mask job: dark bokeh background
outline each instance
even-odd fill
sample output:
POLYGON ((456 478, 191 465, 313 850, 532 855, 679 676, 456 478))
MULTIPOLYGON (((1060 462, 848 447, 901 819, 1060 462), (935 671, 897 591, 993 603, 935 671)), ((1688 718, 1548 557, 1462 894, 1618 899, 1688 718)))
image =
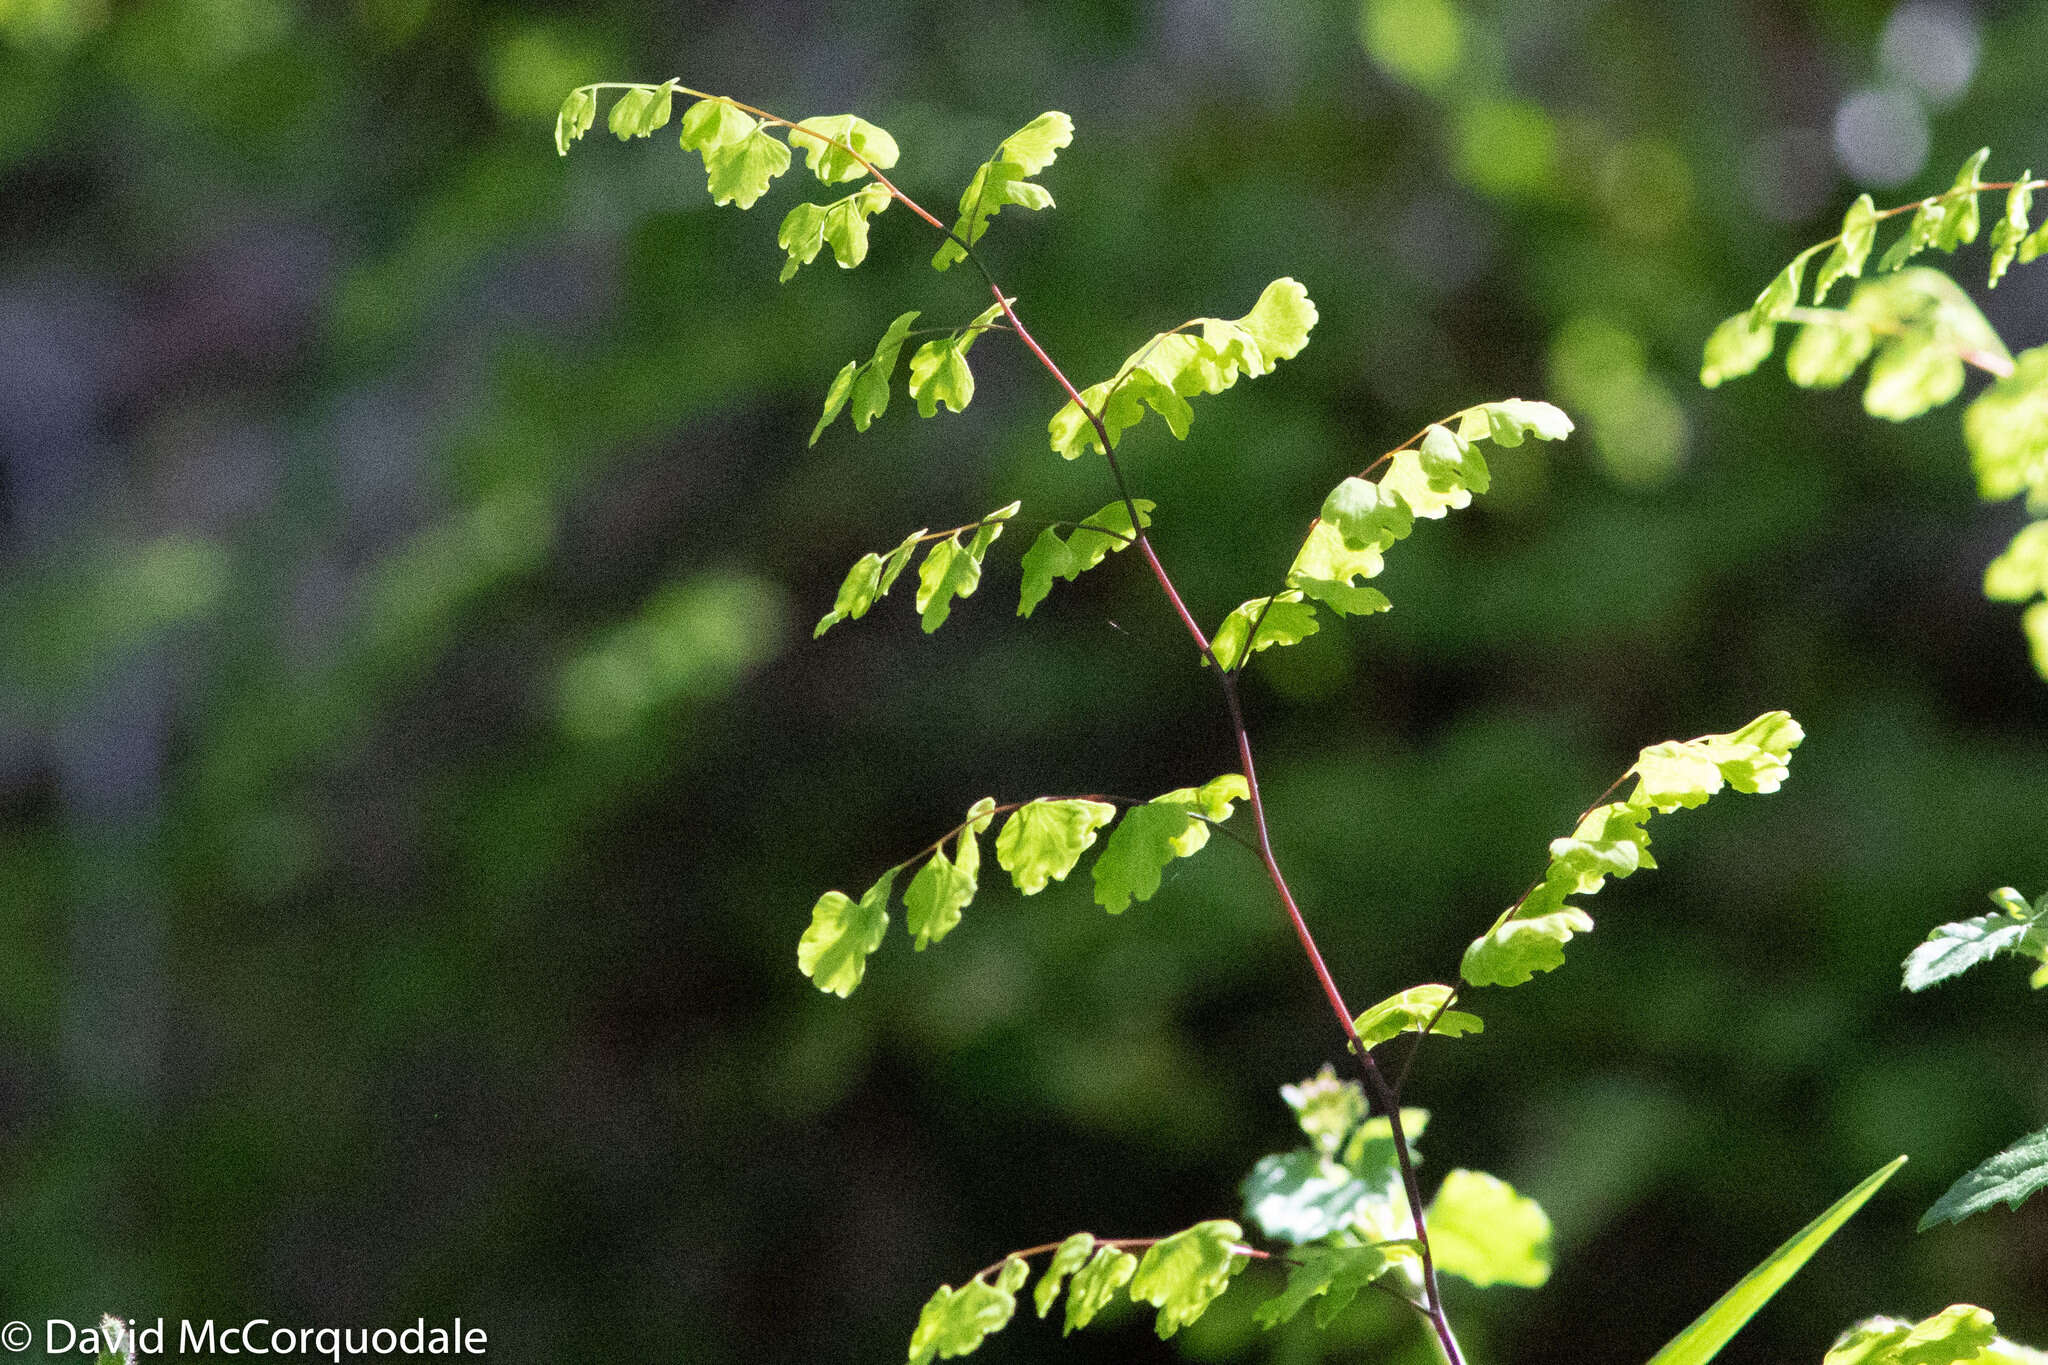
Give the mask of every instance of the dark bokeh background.
MULTIPOLYGON (((807 629, 859 553, 1022 497, 1027 518, 1076 518, 1109 497, 1102 469, 1047 454, 1052 386, 1000 337, 982 344, 971 412, 804 441, 829 376, 907 306, 962 320, 986 302, 968 272, 931 273, 929 233, 891 211, 859 273, 820 263, 780 288, 774 234, 800 173, 749 214, 711 208, 695 157, 596 133, 564 162, 548 143, 554 105, 578 81, 672 76, 798 116, 853 108, 898 135, 904 189, 943 207, 998 138, 1050 106, 1080 129, 1046 179, 1059 209, 998 219, 988 252, 1042 340, 1086 383, 1162 325, 1241 310, 1278 274, 1305 281, 1323 320, 1302 358, 1201 408, 1185 446, 1147 425, 1125 448, 1169 563, 1204 621, 1274 584, 1322 493, 1431 417, 1512 392, 1566 405, 1580 435, 1496 460, 1496 493, 1401 545, 1382 581, 1397 609, 1260 658, 1247 692, 1282 853, 1354 1001, 1453 974, 1461 946, 1541 869, 1543 848, 1643 745, 1790 708, 1810 731, 1787 789, 1659 822, 1660 871, 1609 888, 1566 971, 1480 1002, 1487 1034, 1425 1055, 1410 1097, 1435 1111, 1427 1158, 1502 1172, 1554 1214, 1560 1270, 1543 1291, 1455 1292, 1454 1309, 1480 1361, 1639 1362, 1791 1230, 1894 1153, 1914 1161, 1731 1349, 1730 1361, 1813 1361, 1854 1317, 1980 1301, 2018 1338, 2048 1344, 2048 1201, 1916 1237, 1917 1215, 1960 1171, 2048 1117, 2044 1015, 2012 965, 1906 999, 1896 964, 1933 923, 1979 912, 1990 886, 2047 890, 2048 702, 2009 608, 1981 600, 1978 578, 2021 514, 1975 502, 1953 408, 1895 428, 1768 373, 1709 395, 1692 381, 1701 340, 1865 187, 1903 199, 1988 142, 1995 174, 2048 163, 2048 5, 1375 2, 719 5, 0 0, 0 1317, 136 1315, 364 1326, 463 1316, 508 1360, 892 1361, 932 1286, 1077 1227, 1137 1236, 1236 1211, 1235 1181, 1291 1130, 1275 1091, 1337 1052, 1320 1000, 1251 861, 1221 841, 1119 920, 1090 906, 1084 877, 1028 902, 992 886, 941 950, 914 956, 894 937, 850 1003, 817 995, 792 957, 817 892, 859 886, 986 794, 1161 791, 1235 768, 1214 692, 1138 566, 1117 561, 1015 620, 1017 534, 998 545, 982 592, 928 639, 900 599, 812 644, 807 629)), ((1335 1332, 1254 1340, 1246 1291, 1174 1345, 1196 1359, 1412 1356, 1424 1339, 1375 1305, 1335 1332)), ((984 1349, 994 1361, 1169 1359, 1136 1317, 1072 1340, 1023 1322, 984 1349)), ((2015 350, 2048 341, 2048 269, 2019 269, 1986 305, 2015 350)))

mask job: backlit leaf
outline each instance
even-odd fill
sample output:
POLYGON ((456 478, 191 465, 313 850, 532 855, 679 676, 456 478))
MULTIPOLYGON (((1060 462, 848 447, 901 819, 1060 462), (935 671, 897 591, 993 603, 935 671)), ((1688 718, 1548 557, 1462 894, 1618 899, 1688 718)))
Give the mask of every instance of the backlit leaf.
POLYGON ((1451 987, 1439 984, 1429 984, 1409 988, 1375 1005, 1358 1016, 1353 1025, 1362 1044, 1369 1048, 1405 1032, 1419 1032, 1428 1027, 1434 1035, 1454 1037, 1483 1031, 1483 1023, 1478 1017, 1466 1012, 1443 1008, 1454 993, 1451 987))
POLYGON ((1981 496, 1988 500, 2002 500, 2027 491, 2036 510, 2048 510, 2048 345, 2028 350, 2017 356, 2012 374, 1991 385, 1964 411, 1963 430, 1981 496))
POLYGON ((625 91, 614 104, 607 118, 608 129, 622 141, 637 137, 645 137, 666 125, 671 117, 674 83, 665 83, 659 86, 635 86, 625 91))
POLYGON ((989 306, 966 326, 945 337, 925 342, 914 354, 910 363, 909 392, 918 404, 920 416, 934 417, 941 402, 956 413, 963 411, 974 394, 974 379, 965 357, 978 338, 1002 311, 1002 304, 989 306))
POLYGON ((1168 333, 1160 333, 1127 358, 1111 378, 1081 391, 1082 407, 1070 400, 1052 417, 1048 428, 1052 450, 1071 460, 1090 450, 1103 453, 1102 441, 1087 413, 1100 415, 1111 446, 1149 410, 1159 413, 1177 438, 1185 438, 1193 412, 1186 398, 1220 392, 1234 385, 1240 376, 1259 377, 1271 371, 1278 361, 1293 358, 1304 347, 1319 316, 1303 285, 1289 277, 1269 283, 1249 313, 1237 319, 1197 318, 1168 333))
POLYGON ((1988 287, 1995 287, 2017 256, 2028 232, 2032 193, 2032 173, 2029 169, 2009 190, 2002 216, 1992 229, 1988 287))
POLYGON ((751 207, 766 191, 773 178, 788 170, 791 160, 789 149, 749 116, 726 101, 713 98, 698 101, 685 111, 681 124, 680 145, 699 152, 705 162, 709 190, 716 204, 734 203, 743 210, 751 207))
POLYGON ((1879 351, 1872 367, 1864 397, 1865 410, 1873 416, 1895 421, 1906 421, 1953 399, 1961 390, 1965 374, 1963 362, 1953 349, 1931 335, 1913 334, 1888 341, 1879 351))
POLYGON ((570 144, 578 140, 594 125, 596 106, 595 92, 587 88, 578 88, 566 97, 558 113, 555 131, 555 141, 559 155, 567 156, 570 144))
POLYGON ((1552 1223, 1539 1205, 1496 1177, 1472 1170, 1450 1170, 1424 1215, 1436 1268, 1482 1287, 1502 1283, 1528 1288, 1540 1287, 1550 1276, 1552 1223))
POLYGON ((1414 522, 1414 514, 1404 499, 1376 483, 1356 477, 1346 479, 1326 497, 1319 515, 1322 522, 1335 528, 1348 550, 1379 549, 1409 534, 1414 522))
POLYGON ((779 278, 785 283, 794 276, 800 266, 810 264, 828 243, 840 268, 853 268, 863 262, 868 250, 868 218, 888 206, 891 197, 880 186, 868 185, 846 197, 825 205, 802 203, 793 208, 780 225, 777 242, 789 254, 779 278))
MULTIPOLYGON (((859 179, 869 174, 861 159, 882 170, 895 166, 900 151, 893 137, 881 128, 851 114, 805 118, 787 133, 790 147, 803 152, 807 169, 826 185, 859 179)), ((874 186, 886 199, 887 190, 874 186)))
POLYGON ((1816 276, 1813 300, 1816 306, 1822 304, 1836 281, 1844 277, 1859 278, 1874 242, 1878 220, 1874 202, 1868 193, 1858 197, 1845 214, 1839 238, 1816 276))
POLYGON ((991 824, 994 799, 986 796, 969 809, 967 820, 955 839, 956 855, 949 860, 942 845, 936 849, 905 890, 906 927, 915 936, 914 948, 919 951, 943 938, 960 922, 962 910, 970 903, 977 892, 980 850, 977 836, 991 824))
POLYGON ((1752 373, 1770 354, 1774 346, 1775 324, 1755 325, 1746 310, 1727 319, 1717 326, 1705 344, 1700 379, 1703 386, 1711 389, 1730 379, 1752 373))
POLYGON ((1338 1080, 1332 1065, 1325 1063, 1314 1077, 1299 1083, 1280 1087, 1282 1098, 1294 1112, 1301 1128, 1323 1155, 1334 1156, 1367 1116, 1367 1108, 1359 1081, 1338 1080))
POLYGON ((1115 1247, 1101 1246, 1085 1266, 1075 1273, 1068 1289, 1063 1335, 1086 1326, 1133 1277, 1138 1263, 1136 1257, 1115 1247))
POLYGON ((1131 1298, 1159 1308, 1155 1329, 1162 1340, 1200 1317, 1229 1286, 1230 1279, 1250 1260, 1238 1250, 1244 1235, 1238 1224, 1227 1220, 1210 1220, 1154 1243, 1145 1253, 1130 1284, 1131 1298))
POLYGON ((1150 527, 1154 502, 1136 498, 1130 505, 1119 499, 1083 520, 1064 540, 1056 527, 1047 527, 1022 558, 1022 579, 1018 616, 1029 617, 1049 592, 1054 578, 1073 580, 1102 562, 1109 555, 1135 543, 1129 508, 1136 506, 1140 526, 1150 527))
POLYGON ((1052 880, 1063 880, 1097 838, 1096 832, 1115 818, 1118 808, 1108 803, 1083 799, 1040 799, 1026 803, 1010 814, 999 832, 996 845, 998 864, 1011 873, 1017 889, 1025 895, 1036 894, 1052 880))
POLYGON ((1537 916, 1504 920, 1468 946, 1461 963, 1461 977, 1473 986, 1512 986, 1526 983, 1534 973, 1552 971, 1564 961, 1563 945, 1577 934, 1591 932, 1594 926, 1591 917, 1579 908, 1570 907, 1537 916))
POLYGON ((1014 1290, 976 1278, 957 1289, 943 1285, 924 1306, 909 1344, 908 1365, 924 1365, 935 1357, 952 1358, 973 1352, 990 1335, 1006 1327, 1016 1311, 1014 1290))
POLYGON ((1943 211, 1932 245, 1946 252, 1952 252, 1976 239, 1981 225, 1977 186, 1982 168, 1989 156, 1989 148, 1981 148, 1963 164, 1949 192, 1942 196, 1943 211))
POLYGON ((1788 773, 1790 752, 1804 739, 1802 728, 1784 711, 1766 713, 1734 733, 1703 736, 1689 741, 1669 741, 1644 749, 1632 771, 1639 779, 1636 797, 1662 812, 1700 805, 1726 784, 1743 793, 1776 792, 1788 773))
POLYGON ((1092 870, 1097 902, 1112 914, 1123 912, 1134 900, 1146 901, 1158 890, 1164 868, 1176 858, 1189 856, 1203 848, 1209 837, 1209 822, 1227 819, 1234 809, 1233 802, 1248 800, 1248 786, 1240 774, 1224 774, 1198 789, 1184 787, 1127 810, 1108 838, 1092 870))
POLYGON ((1984 581, 1984 596, 1995 601, 2023 602, 2048 591, 2048 521, 2036 521, 2023 528, 2005 550, 1987 566, 1984 581))
POLYGON ((1359 1291, 1386 1272, 1393 1263, 1386 1249, 1378 1245, 1315 1247, 1300 1252, 1290 1270, 1284 1292, 1260 1304, 1254 1311, 1254 1320, 1263 1328, 1270 1329, 1293 1319, 1312 1299, 1317 1299, 1316 1323, 1324 1328, 1354 1300, 1359 1291))
POLYGON ((1806 263, 1820 248, 1810 247, 1792 259, 1758 296, 1748 314, 1751 329, 1759 329, 1781 320, 1797 305, 1800 297, 1802 276, 1806 263))
POLYGON ((1303 592, 1290 590, 1270 597, 1253 599, 1242 604, 1229 615, 1211 639, 1210 646, 1218 664, 1226 670, 1235 670, 1252 653, 1277 645, 1291 645, 1314 634, 1318 629, 1313 606, 1303 601, 1303 592))
POLYGON ((811 922, 797 946, 800 970, 821 990, 846 998, 857 988, 863 978, 867 958, 879 947, 889 920, 887 909, 898 870, 893 868, 876 881, 857 903, 839 891, 827 891, 814 905, 811 922))
POLYGON ((1067 1277, 1083 1267, 1095 1251, 1096 1241, 1090 1233, 1084 1231, 1072 1234, 1059 1245, 1034 1291, 1034 1303, 1038 1317, 1042 1319, 1047 1316, 1067 1277))
POLYGON ((1872 350, 1876 337, 1872 328, 1848 312, 1826 314, 1828 321, 1813 320, 1804 324, 1787 353, 1786 362, 1787 373, 1794 383, 1806 388, 1833 388, 1846 381, 1872 350))
POLYGON ((963 545, 960 532, 933 543, 920 566, 916 604, 925 634, 933 633, 948 619, 953 599, 970 597, 978 587, 983 559, 994 540, 1000 536, 1004 523, 1018 511, 1021 503, 1013 502, 988 514, 975 528, 973 536, 963 545))
POLYGON ((873 553, 866 554, 851 568, 842 583, 832 610, 822 616, 814 629, 814 638, 819 637, 839 621, 863 617, 876 600, 888 592, 927 532, 923 527, 907 536, 886 557, 873 553))
POLYGON ((1052 164, 1058 150, 1070 145, 1074 128, 1068 114, 1049 110, 1003 141, 996 155, 977 169, 960 200, 960 216, 953 229, 953 237, 941 245, 932 262, 935 269, 942 271, 966 257, 961 244, 971 247, 985 233, 990 219, 1008 204, 1036 210, 1052 206, 1052 195, 1027 179, 1052 164))
POLYGON ((884 413, 888 405, 896 360, 911 323, 920 314, 914 309, 898 317, 885 334, 868 362, 848 362, 836 376, 829 390, 821 417, 814 427, 809 443, 813 445, 851 399, 852 419, 857 431, 864 431, 873 420, 884 413))

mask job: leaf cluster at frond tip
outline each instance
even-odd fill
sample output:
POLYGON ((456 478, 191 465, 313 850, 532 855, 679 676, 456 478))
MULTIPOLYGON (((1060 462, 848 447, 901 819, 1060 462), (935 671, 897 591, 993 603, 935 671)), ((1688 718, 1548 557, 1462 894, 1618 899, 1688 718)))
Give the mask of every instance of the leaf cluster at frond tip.
POLYGON ((1803 730, 1788 713, 1767 712, 1735 732, 1647 746, 1623 778, 1636 777, 1635 789, 1624 799, 1596 806, 1583 816, 1571 835, 1552 841, 1546 876, 1467 948, 1461 968, 1462 979, 1472 986, 1516 986, 1563 963, 1565 943, 1594 927, 1590 914, 1567 899, 1597 893, 1609 878, 1624 878, 1641 869, 1655 867, 1646 826, 1651 816, 1699 806, 1726 786, 1745 793, 1774 793, 1788 774, 1791 751, 1804 739, 1803 730))
POLYGON ((1243 602, 1232 611, 1210 639, 1210 651, 1224 670, 1238 670, 1255 651, 1297 643, 1318 632, 1318 605, 1340 616, 1373 614, 1392 607, 1386 595, 1360 581, 1381 573, 1387 548, 1409 535, 1417 518, 1439 520, 1490 488, 1490 471, 1478 447, 1481 441, 1512 449, 1528 439, 1562 440, 1574 429, 1570 417, 1550 404, 1513 398, 1475 405, 1427 427, 1414 442, 1384 457, 1388 467, 1376 482, 1359 475, 1346 479, 1330 492, 1288 570, 1283 591, 1243 602))

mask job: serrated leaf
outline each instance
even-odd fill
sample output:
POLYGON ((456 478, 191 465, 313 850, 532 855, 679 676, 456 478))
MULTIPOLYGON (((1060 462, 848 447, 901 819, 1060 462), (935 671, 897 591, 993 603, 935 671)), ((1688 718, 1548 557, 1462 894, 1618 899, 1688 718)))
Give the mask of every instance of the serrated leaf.
POLYGON ((873 604, 888 592, 927 532, 924 527, 907 535, 886 557, 870 552, 855 563, 843 580, 832 609, 821 618, 814 629, 814 638, 818 638, 839 621, 863 617, 873 604))
POLYGON ((1039 799, 1027 803, 1011 813, 998 834, 996 846, 998 864, 1011 873, 1017 889, 1027 896, 1042 891, 1050 881, 1064 880, 1097 837, 1096 831, 1114 819, 1118 809, 1112 804, 1084 799, 1039 799))
POLYGON ((1704 347, 1700 381, 1705 388, 1714 388, 1730 379, 1750 374, 1769 356, 1774 346, 1775 324, 1753 325, 1750 312, 1746 311, 1726 319, 1714 329, 1704 347))
POLYGON ((1874 243, 1878 217, 1872 197, 1866 193, 1858 197, 1845 214, 1839 238, 1816 276, 1813 300, 1816 306, 1824 302, 1834 283, 1844 277, 1860 277, 1866 260, 1874 243))
POLYGON ((956 1289, 943 1285, 924 1306, 909 1344, 908 1365, 925 1365, 935 1357, 952 1358, 973 1352, 990 1335, 1007 1326, 1015 1312, 1015 1292, 976 1278, 956 1289))
POLYGON ((1332 1066, 1326 1062, 1314 1077, 1296 1084, 1282 1086, 1280 1092, 1283 1099, 1295 1113, 1298 1124, 1323 1156, 1334 1156, 1354 1131, 1366 1120, 1368 1110, 1359 1082, 1338 1079, 1332 1066))
POLYGON ((1504 920, 1468 946, 1461 963, 1461 977, 1472 986, 1513 986, 1526 983, 1535 973, 1553 970, 1563 962, 1563 946, 1577 934, 1591 932, 1594 926, 1590 915, 1575 907, 1567 907, 1544 914, 1504 920))
POLYGON ((596 109, 595 92, 587 88, 578 88, 566 97, 558 113, 555 131, 555 142, 559 155, 567 156, 570 144, 581 138, 594 124, 596 109))
POLYGON ((1156 1242, 1145 1253, 1130 1284, 1131 1298, 1159 1308, 1155 1329, 1162 1340, 1199 1318, 1228 1287, 1230 1280, 1250 1259, 1237 1249, 1243 1240, 1243 1229, 1230 1220, 1210 1220, 1156 1242))
POLYGON ((1147 409, 1161 414, 1176 438, 1185 438, 1193 414, 1187 397, 1218 393, 1234 385, 1240 376, 1259 377, 1271 371, 1279 360, 1294 358, 1304 346, 1319 315, 1300 282, 1284 277, 1268 285, 1250 312, 1238 319, 1196 318, 1171 332, 1159 333, 1125 360, 1111 379, 1080 391, 1081 406, 1070 400, 1055 413, 1048 426, 1051 449, 1070 460, 1090 450, 1103 454, 1102 441, 1087 413, 1100 415, 1111 447, 1118 445, 1123 431, 1136 424, 1147 409))
MULTIPOLYGON (((791 147, 804 152, 806 168, 826 185, 859 179, 870 173, 862 160, 885 171, 896 164, 900 151, 893 137, 881 128, 852 114, 804 118, 787 135, 791 147)), ((888 192, 875 186, 886 197, 888 192)))
POLYGON ((1227 617, 1210 640, 1211 650, 1219 666, 1228 671, 1237 669, 1250 654, 1277 645, 1291 645, 1314 634, 1318 629, 1313 606, 1305 602, 1301 590, 1290 590, 1269 597, 1252 599, 1242 604, 1227 617))
POLYGON ((961 913, 977 893, 980 850, 977 836, 989 827, 995 802, 992 797, 984 797, 968 810, 967 820, 955 838, 956 855, 948 860, 942 843, 916 875, 905 891, 906 927, 915 938, 914 948, 919 951, 943 938, 960 922, 961 913))
POLYGON ((1099 565, 1106 557, 1135 543, 1129 510, 1135 505, 1141 527, 1149 527, 1155 504, 1145 499, 1136 499, 1128 505, 1122 500, 1109 504, 1083 520, 1065 540, 1060 537, 1057 526, 1044 529, 1022 559, 1022 578, 1018 616, 1029 617, 1050 590, 1054 577, 1075 581, 1080 574, 1099 565))
POLYGON ((1083 1268, 1074 1274, 1068 1290, 1063 1335, 1088 1325, 1101 1310, 1132 1279, 1138 1264, 1136 1257, 1115 1247, 1102 1246, 1083 1268))
POLYGON ((1992 229, 1988 287, 1995 287, 2017 257, 2028 232, 2032 193, 2032 173, 2030 169, 2009 189, 2002 216, 1992 229))
POLYGON ((1994 913, 1940 925, 1905 959, 1902 986, 1915 993, 1958 975, 2004 952, 2019 952, 2048 959, 2048 895, 2036 907, 2028 907, 2012 888, 2001 888, 1991 896, 2000 909, 1994 913), (2023 908, 2015 911, 2005 899, 2008 895, 2023 908))
POLYGON ((2021 352, 2010 375, 1989 386, 1964 412, 1963 430, 1981 497, 1996 502, 2029 491, 2034 502, 2048 502, 2048 345, 2021 352))
POLYGON ((2014 1209, 2035 1192, 2048 1185, 2048 1128, 2025 1137, 1979 1165, 1958 1180, 1928 1211, 1919 1222, 1920 1232, 1945 1221, 1959 1221, 2001 1202, 2014 1209))
POLYGON ((848 998, 864 977, 866 960, 880 945, 889 920, 887 908, 899 869, 891 869, 869 887, 857 903, 839 891, 827 891, 814 905, 811 922, 799 941, 798 958, 799 969, 822 991, 848 998))
POLYGON ((1059 1245, 1034 1291, 1034 1302, 1038 1318, 1046 1318, 1068 1276, 1081 1269, 1095 1252, 1096 1240, 1090 1233, 1084 1231, 1072 1234, 1059 1245))
POLYGON ((1776 1250, 1650 1360, 1649 1365, 1705 1365, 1856 1211, 1906 1162, 1903 1155, 1874 1173, 1776 1250))
POLYGON ((1254 1321, 1268 1331, 1294 1318, 1313 1299, 1317 1299, 1316 1324, 1324 1328, 1356 1298, 1357 1292, 1389 1270, 1394 1263, 1384 1247, 1374 1246, 1315 1247, 1302 1252, 1291 1268, 1284 1292, 1260 1304, 1254 1311, 1254 1321))
POLYGON ((995 156, 978 168, 960 199, 960 216, 953 229, 953 238, 942 244, 933 260, 933 268, 942 271, 966 257, 961 244, 971 247, 985 232, 989 222, 1003 207, 1012 204, 1033 210, 1052 206, 1051 194, 1026 179, 1051 165, 1058 150, 1072 143, 1073 121, 1063 112, 1047 111, 1005 140, 995 156))
POLYGON ((1804 388, 1833 388, 1846 381, 1869 355, 1875 342, 1875 332, 1866 324, 1847 313, 1828 314, 1828 321, 1814 320, 1802 325, 1786 357, 1787 374, 1794 383, 1804 388))
POLYGON ((1551 1222, 1540 1206, 1497 1177, 1470 1170, 1450 1170, 1424 1215, 1436 1268, 1482 1287, 1501 1283, 1535 1289, 1547 1281, 1551 1267, 1551 1222))
POLYGON ((1176 858, 1192 855, 1207 844, 1210 822, 1229 818, 1236 802, 1248 799, 1248 786, 1240 774, 1224 774, 1199 789, 1181 788, 1127 810, 1108 838, 1092 869, 1096 901, 1111 914, 1121 913, 1134 901, 1147 901, 1159 889, 1163 869, 1176 858))
POLYGON ((1354 1027, 1362 1044, 1369 1048, 1405 1032, 1420 1032, 1427 1027, 1436 1035, 1450 1038, 1483 1031, 1483 1022, 1471 1013, 1443 1008, 1454 993, 1450 986, 1439 984, 1428 984, 1409 988, 1374 1005, 1356 1018, 1354 1027))
POLYGON ((988 514, 976 527, 970 540, 963 545, 959 532, 933 543, 920 567, 916 606, 921 615, 922 628, 926 634, 935 632, 949 617, 953 599, 970 597, 978 587, 983 559, 991 545, 1001 534, 1004 523, 1018 511, 1021 503, 1013 502, 988 514))

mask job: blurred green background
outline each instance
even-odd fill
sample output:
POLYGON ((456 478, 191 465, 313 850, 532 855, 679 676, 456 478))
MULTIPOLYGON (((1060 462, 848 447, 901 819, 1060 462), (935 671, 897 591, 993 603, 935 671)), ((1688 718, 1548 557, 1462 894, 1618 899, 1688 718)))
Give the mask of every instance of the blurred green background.
MULTIPOLYGON (((366 1326, 463 1317, 507 1360, 892 1361, 933 1286, 1073 1229, 1141 1236, 1232 1213, 1250 1161, 1293 1140, 1276 1089, 1338 1054, 1321 1000, 1252 861, 1221 840, 1119 920, 1090 906, 1085 877, 1027 902, 992 886, 940 950, 913 956, 895 936, 850 1003, 818 995, 795 971, 794 943, 820 890, 859 887, 986 794, 1165 791, 1236 767, 1215 694, 1139 566, 1117 560, 1015 620, 1017 533, 936 637, 896 598, 814 645, 808 629, 857 555, 1022 497, 1027 518, 1077 518, 1108 499, 1103 469, 1046 452, 1056 391, 1013 345, 983 343, 971 411, 804 442, 829 378, 905 307, 963 320, 987 301, 969 272, 931 273, 929 232, 900 210, 878 220, 869 264, 775 283, 794 174, 751 214, 711 208, 695 156, 595 133, 563 161, 548 142, 555 104, 583 80, 674 77, 794 116, 856 110, 898 136, 903 189, 942 211, 997 140, 1047 107, 1072 113, 1078 136, 1045 177, 1058 210, 999 218, 986 249, 1040 339, 1085 383, 1163 325, 1244 311, 1271 277, 1301 278, 1323 318, 1303 357, 1202 407, 1185 446, 1147 424, 1124 447, 1165 557, 1203 621, 1275 585, 1323 492, 1430 419, 1508 393, 1557 401, 1581 421, 1568 445, 1503 453, 1489 498, 1399 546, 1382 581, 1397 609, 1261 657, 1247 688, 1280 850, 1353 1003, 1440 978, 1637 747, 1790 708, 1810 732, 1786 790, 1660 821, 1657 872, 1610 888, 1565 971, 1478 1003, 1486 1035, 1426 1053, 1408 1097, 1436 1112, 1424 1156, 1505 1174, 1553 1213, 1560 1270, 1542 1291, 1451 1292, 1478 1361, 1638 1362, 1820 1207, 1899 1151, 1914 1161, 1727 1352, 1731 1362, 1813 1361, 1853 1318, 1982 1302, 2014 1337, 2048 1345, 2048 1200, 1915 1237, 1916 1217, 1965 1168, 2048 1118, 2048 1017, 2014 965, 1905 998, 1897 963, 1934 923, 1980 912, 1989 887, 2048 890, 2048 712, 2011 608, 1982 601, 1978 579, 2022 514, 1975 501, 1953 407, 1897 428, 1768 373, 1708 394, 1693 379, 1705 335, 1867 187, 1886 203, 1938 188, 1983 143, 1994 175, 2048 163, 2048 4, 1393 1, 1354 3, 524 5, 417 0, 0 0, 0 1291, 0 1318, 138 1315, 366 1326)), ((1335 1332, 1254 1339, 1247 1289, 1170 1347, 1138 1317, 1072 1339, 1020 1321, 982 1360, 1424 1359, 1414 1327, 1369 1304, 1335 1332)), ((2048 341, 2048 269, 2020 268, 1984 305, 2014 350, 2048 341)), ((1981 244, 1957 265, 1981 297, 1981 244)))

